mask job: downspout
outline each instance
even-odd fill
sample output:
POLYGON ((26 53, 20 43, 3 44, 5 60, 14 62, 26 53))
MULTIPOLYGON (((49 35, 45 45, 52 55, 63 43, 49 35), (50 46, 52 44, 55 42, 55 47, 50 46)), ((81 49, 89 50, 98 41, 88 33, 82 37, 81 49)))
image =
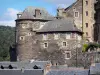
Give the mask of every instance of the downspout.
POLYGON ((83 34, 82 35, 82 40, 84 38, 83 35, 84 35, 83 28, 83 23, 84 25, 83 20, 84 22, 83 17, 83 0, 82 1, 82 30, 83 34))

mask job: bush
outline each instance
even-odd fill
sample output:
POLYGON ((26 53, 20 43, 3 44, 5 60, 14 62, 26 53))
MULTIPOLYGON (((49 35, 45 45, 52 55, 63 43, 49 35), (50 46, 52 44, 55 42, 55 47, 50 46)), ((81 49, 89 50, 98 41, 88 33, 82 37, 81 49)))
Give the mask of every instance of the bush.
POLYGON ((82 52, 86 52, 86 50, 89 45, 88 44, 84 44, 82 50, 82 52))
POLYGON ((97 48, 95 49, 100 48, 100 44, 95 43, 91 43, 89 44, 84 44, 83 47, 82 51, 85 52, 89 50, 90 49, 91 50, 95 50, 93 49, 97 48))

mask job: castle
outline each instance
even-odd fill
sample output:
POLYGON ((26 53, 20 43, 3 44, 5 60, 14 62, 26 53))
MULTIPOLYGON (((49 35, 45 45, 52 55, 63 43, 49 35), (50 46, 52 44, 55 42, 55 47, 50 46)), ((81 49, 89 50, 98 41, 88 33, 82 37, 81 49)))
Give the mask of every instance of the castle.
POLYGON ((60 8, 57 9, 57 17, 54 17, 48 13, 45 9, 41 8, 27 7, 24 11, 17 14, 16 25, 16 47, 18 55, 18 60, 20 61, 33 60, 31 59, 38 60, 51 60, 49 59, 51 57, 54 60, 51 54, 49 58, 49 53, 47 56, 46 56, 42 58, 42 56, 39 56, 39 59, 38 56, 40 53, 44 51, 53 52, 53 55, 55 51, 56 50, 60 51, 58 53, 62 52, 63 56, 63 57, 56 55, 56 57, 57 61, 55 60, 54 62, 59 62, 58 59, 62 62, 61 59, 64 58, 64 62, 67 63, 68 63, 68 59, 69 60, 72 58, 76 51, 74 50, 78 47, 79 48, 81 47, 82 35, 83 35, 83 38, 90 42, 91 41, 93 41, 93 27, 94 21, 93 17, 94 9, 92 8, 94 3, 94 1, 88 0, 78 0, 70 6, 64 9, 60 8), (84 36, 83 33, 83 31, 84 32, 84 36), (46 59, 47 57, 48 59, 46 59))

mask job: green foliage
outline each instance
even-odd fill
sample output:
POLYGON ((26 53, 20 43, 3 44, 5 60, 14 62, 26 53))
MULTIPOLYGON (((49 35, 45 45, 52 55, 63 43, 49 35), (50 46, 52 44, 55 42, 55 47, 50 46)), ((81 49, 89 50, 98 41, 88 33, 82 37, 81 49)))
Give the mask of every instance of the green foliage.
POLYGON ((95 49, 100 48, 100 44, 95 43, 91 43, 89 44, 84 44, 83 47, 82 51, 85 52, 89 50, 90 49, 91 50, 95 50, 93 49, 97 48, 95 49))
POLYGON ((8 61, 10 57, 9 54, 9 49, 10 45, 14 44, 15 36, 15 28, 14 27, 4 26, 0 26, 0 61, 8 61))
POLYGON ((84 51, 85 53, 88 46, 88 44, 84 44, 82 49, 83 53, 84 51))

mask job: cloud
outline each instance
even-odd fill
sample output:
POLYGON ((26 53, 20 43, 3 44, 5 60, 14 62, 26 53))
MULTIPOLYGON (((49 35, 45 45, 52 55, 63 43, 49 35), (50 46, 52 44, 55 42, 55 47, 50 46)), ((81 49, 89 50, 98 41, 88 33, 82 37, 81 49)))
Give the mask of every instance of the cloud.
POLYGON ((17 13, 21 11, 13 8, 7 8, 7 10, 6 11, 0 19, 0 25, 6 25, 11 26, 15 26, 15 20, 17 17, 17 13))
POLYGON ((64 4, 58 4, 57 7, 64 8, 68 7, 68 5, 64 4))
POLYGON ((12 19, 16 19, 17 17, 16 13, 17 15, 18 11, 19 13, 20 11, 13 8, 8 8, 6 14, 5 12, 5 16, 11 17, 9 18, 12 19))
POLYGON ((11 20, 7 21, 0 21, 0 25, 6 26, 10 26, 15 27, 15 21, 14 20, 11 20))

